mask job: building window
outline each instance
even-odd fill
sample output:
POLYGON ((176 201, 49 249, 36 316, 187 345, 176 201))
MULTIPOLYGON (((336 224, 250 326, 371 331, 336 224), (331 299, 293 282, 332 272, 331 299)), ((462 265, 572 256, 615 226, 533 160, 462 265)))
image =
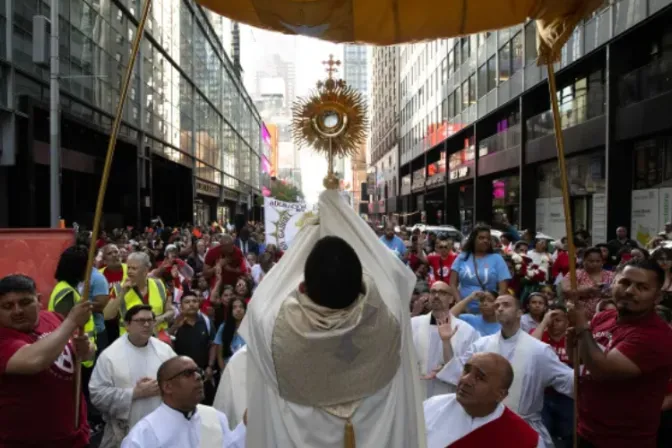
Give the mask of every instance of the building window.
POLYGON ((537 33, 536 23, 532 21, 525 25, 525 57, 526 65, 535 62, 538 56, 536 43, 537 33))
POLYGON ((497 79, 496 60, 494 56, 487 61, 487 90, 488 92, 496 87, 497 83, 497 79))
POLYGON ((456 71, 459 66, 461 65, 460 48, 460 44, 459 42, 455 44, 454 49, 454 64, 455 62, 454 70, 456 71))
POLYGON ((455 115, 454 100, 454 95, 452 92, 448 97, 447 105, 448 111, 447 113, 448 119, 452 119, 455 115))
POLYGON ((469 105, 475 104, 476 100, 476 75, 471 75, 468 80, 469 90, 469 105))
POLYGON ((508 81, 511 75, 511 55, 510 42, 508 42, 499 50, 499 81, 502 82, 508 81))
POLYGON ((484 64, 479 67, 478 72, 478 98, 482 97, 488 92, 487 83, 488 77, 487 70, 487 66, 488 65, 484 64))
POLYGON ((461 39, 461 63, 463 64, 467 62, 470 56, 470 39, 467 37, 461 39))
POLYGON ((449 75, 454 72, 455 68, 454 56, 454 52, 452 50, 448 55, 448 75, 449 75))
POLYGON ((521 31, 513 37, 512 42, 512 73, 515 73, 519 70, 523 68, 523 35, 521 31))

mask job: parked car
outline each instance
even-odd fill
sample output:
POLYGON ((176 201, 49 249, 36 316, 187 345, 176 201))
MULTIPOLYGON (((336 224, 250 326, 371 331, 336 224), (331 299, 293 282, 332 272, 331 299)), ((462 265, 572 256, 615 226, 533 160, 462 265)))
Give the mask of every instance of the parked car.
POLYGON ((411 229, 413 232, 416 228, 423 232, 431 232, 435 233, 439 237, 446 237, 452 239, 456 243, 461 244, 464 239, 464 235, 458 230, 454 226, 444 225, 439 226, 435 225, 415 224, 411 229))

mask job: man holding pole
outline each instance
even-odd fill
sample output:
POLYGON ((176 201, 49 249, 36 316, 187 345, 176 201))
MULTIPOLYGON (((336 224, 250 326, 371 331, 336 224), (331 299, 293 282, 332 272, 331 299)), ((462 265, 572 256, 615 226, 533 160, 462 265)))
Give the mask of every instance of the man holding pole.
POLYGON ((589 325, 584 309, 579 308, 570 314, 573 327, 568 330, 568 345, 578 343, 580 358, 583 364, 580 381, 578 434, 579 438, 579 448, 655 448, 661 409, 667 385, 672 373, 672 329, 656 314, 655 309, 665 277, 664 273, 655 261, 640 261, 628 265, 616 278, 612 286, 613 295, 618 309, 605 311, 596 316, 589 325))
MULTIPOLYGON (((75 400, 73 394, 77 361, 91 359, 95 353, 95 348, 84 333, 73 336, 91 317, 92 303, 85 300, 79 301, 70 311, 64 320, 55 312, 41 311, 34 282, 31 278, 21 275, 11 275, 0 279, 0 428, 0 446, 4 448, 40 448, 44 447, 61 448, 85 448, 89 442, 89 426, 85 417, 80 419, 77 427, 73 426, 75 411, 75 400)), ((78 391, 79 398, 78 402, 81 415, 86 416, 86 406, 78 391)))

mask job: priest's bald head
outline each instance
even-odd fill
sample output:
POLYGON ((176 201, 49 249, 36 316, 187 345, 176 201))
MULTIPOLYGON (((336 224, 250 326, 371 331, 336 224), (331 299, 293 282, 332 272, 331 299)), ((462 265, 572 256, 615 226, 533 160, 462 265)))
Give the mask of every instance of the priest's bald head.
POLYGON ((204 398, 204 373, 190 357, 182 356, 176 356, 162 363, 157 372, 157 380, 163 401, 172 408, 185 412, 192 412, 196 407, 204 398))
POLYGON ((458 383, 456 398, 468 414, 474 417, 481 417, 491 414, 502 401, 507 397, 509 389, 513 382, 514 373, 511 364, 502 356, 495 353, 476 353, 465 363, 462 375, 458 383))
POLYGON ((359 296, 363 291, 363 274, 361 262, 353 248, 344 240, 335 236, 328 236, 319 240, 312 249, 306 261, 304 271, 304 282, 301 289, 312 301, 321 306, 332 309, 343 309, 349 307, 359 296))

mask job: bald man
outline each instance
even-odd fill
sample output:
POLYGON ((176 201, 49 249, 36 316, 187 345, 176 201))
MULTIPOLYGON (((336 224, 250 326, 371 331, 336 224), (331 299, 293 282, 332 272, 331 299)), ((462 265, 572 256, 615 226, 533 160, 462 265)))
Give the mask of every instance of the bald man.
POLYGON ((431 310, 429 314, 413 317, 411 321, 413 340, 418 362, 419 375, 424 379, 425 399, 437 395, 455 392, 455 386, 436 379, 431 373, 441 369, 443 365, 455 356, 461 357, 479 337, 478 333, 471 325, 452 316, 450 309, 457 298, 457 292, 446 283, 441 280, 433 283, 430 289, 429 305, 431 310))
POLYGON ((241 422, 233 431, 230 430, 227 416, 211 407, 198 404, 204 399, 203 372, 190 357, 179 356, 165 361, 158 369, 157 380, 162 400, 161 406, 138 422, 121 444, 121 448, 245 448, 246 428, 245 423, 241 422))
POLYGON ((545 388, 551 387, 568 397, 572 397, 574 385, 573 370, 561 362, 550 346, 534 338, 520 329, 520 318, 523 314, 518 299, 509 295, 501 295, 495 301, 496 317, 501 326, 501 332, 480 338, 460 357, 454 356, 436 376, 440 380, 453 385, 458 385, 468 360, 476 353, 497 353, 510 362, 514 372, 514 379, 503 404, 521 417, 538 432, 547 447, 554 447, 553 442, 543 423, 541 415, 545 388))
POLYGON ((457 393, 437 396, 425 401, 424 407, 428 440, 428 448, 486 448, 494 445, 500 448, 534 448, 545 447, 543 440, 533 428, 513 412, 506 408, 503 403, 514 380, 513 370, 509 362, 502 356, 494 353, 476 353, 466 361, 458 382, 457 393))

